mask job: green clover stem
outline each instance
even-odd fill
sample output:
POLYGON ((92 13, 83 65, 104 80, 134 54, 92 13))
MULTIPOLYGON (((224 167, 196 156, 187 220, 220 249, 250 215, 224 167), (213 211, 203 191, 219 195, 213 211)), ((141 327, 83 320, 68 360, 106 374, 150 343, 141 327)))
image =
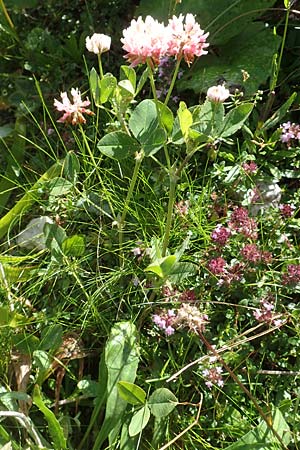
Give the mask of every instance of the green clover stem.
POLYGON ((140 167, 144 157, 144 153, 142 149, 140 152, 136 154, 135 159, 135 165, 128 192, 126 197, 124 206, 122 214, 118 224, 119 234, 119 240, 120 262, 120 266, 124 265, 123 250, 122 251, 124 236, 123 230, 126 217, 131 199, 136 183, 140 167))
POLYGON ((167 105, 169 101, 171 95, 176 81, 179 69, 182 57, 178 57, 175 68, 173 74, 170 86, 166 97, 164 103, 164 105, 167 105))
POLYGON ((167 216, 166 227, 163 241, 162 252, 162 257, 166 256, 166 251, 168 246, 172 221, 172 217, 175 198, 176 187, 178 179, 177 172, 174 166, 170 169, 169 175, 170 177, 170 187, 169 194, 168 207, 167 216))

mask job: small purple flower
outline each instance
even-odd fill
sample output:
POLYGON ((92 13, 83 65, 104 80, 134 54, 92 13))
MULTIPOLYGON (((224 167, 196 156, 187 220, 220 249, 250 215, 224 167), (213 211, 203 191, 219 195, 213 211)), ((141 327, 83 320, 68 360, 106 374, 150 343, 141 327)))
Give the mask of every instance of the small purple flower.
POLYGON ((222 367, 218 366, 207 369, 202 370, 202 374, 206 380, 205 385, 210 389, 215 385, 221 387, 225 384, 222 378, 222 371, 223 373, 222 367))
POLYGON ((208 268, 212 274, 217 275, 223 274, 225 270, 226 262, 222 257, 218 257, 210 260, 208 264, 208 268))
POLYGON ((289 121, 287 122, 282 124, 280 128, 282 132, 281 137, 281 142, 285 143, 286 144, 287 144, 289 148, 291 145, 291 141, 296 140, 300 141, 300 125, 298 124, 292 123, 289 121))
POLYGON ((218 224, 211 234, 211 238, 218 244, 223 246, 224 245, 226 244, 231 234, 231 232, 229 228, 225 227, 220 224, 218 224))
POLYGON ((286 285, 296 284, 300 282, 300 265, 291 264, 287 266, 287 272, 283 274, 282 281, 283 284, 286 285))
POLYGON ((252 161, 251 161, 248 163, 246 162, 242 164, 242 167, 247 174, 255 173, 257 171, 258 167, 256 163, 252 161))
POLYGON ((175 330, 172 326, 173 323, 176 317, 174 310, 165 310, 158 314, 154 314, 152 318, 153 321, 156 326, 165 332, 166 336, 170 336, 170 335, 174 334, 175 330))
POLYGON ((293 213, 294 213, 295 207, 293 204, 280 204, 279 207, 280 211, 282 216, 286 218, 292 217, 293 213))
POLYGON ((261 299, 260 304, 261 305, 260 309, 256 309, 253 313, 253 315, 256 319, 256 320, 260 322, 264 322, 268 324, 274 324, 275 326, 279 326, 284 322, 276 316, 273 311, 274 309, 274 304, 270 302, 267 298, 263 298, 265 299, 261 299))

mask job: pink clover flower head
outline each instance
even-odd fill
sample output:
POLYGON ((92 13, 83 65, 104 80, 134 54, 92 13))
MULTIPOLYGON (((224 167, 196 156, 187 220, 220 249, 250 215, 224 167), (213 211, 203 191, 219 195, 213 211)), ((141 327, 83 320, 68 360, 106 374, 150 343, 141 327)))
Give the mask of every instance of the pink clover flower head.
POLYGON ((206 41, 209 34, 204 32, 196 21, 194 15, 189 13, 184 17, 181 13, 179 17, 174 16, 170 19, 166 28, 167 33, 168 47, 167 55, 173 56, 177 59, 182 56, 189 66, 194 60, 195 56, 198 57, 207 54, 206 48, 210 45, 206 41))
POLYGON ((213 86, 208 89, 207 92, 207 99, 212 102, 217 103, 223 103, 230 95, 230 91, 223 85, 216 85, 218 86, 213 86))
POLYGON ((71 88, 71 94, 73 98, 73 104, 70 100, 66 92, 61 92, 62 103, 56 99, 54 101, 54 105, 58 111, 64 112, 63 116, 57 122, 66 123, 70 123, 73 125, 79 124, 86 123, 86 120, 83 114, 94 115, 92 111, 86 108, 86 107, 90 105, 90 101, 87 99, 83 101, 81 98, 81 94, 78 88, 71 88))
POLYGON ((211 237, 213 241, 220 245, 225 245, 227 242, 231 234, 231 233, 230 229, 225 227, 220 224, 218 224, 211 234, 211 237))
POLYGON ((214 275, 219 275, 224 273, 225 272, 226 260, 221 257, 216 257, 218 258, 214 258, 209 261, 208 266, 209 271, 214 275))
POLYGON ((166 55, 167 49, 166 36, 166 32, 164 24, 159 22, 150 16, 148 15, 144 21, 140 15, 137 20, 133 19, 129 27, 123 31, 123 36, 121 39, 123 46, 122 48, 128 53, 124 57, 130 62, 132 67, 136 66, 141 63, 145 64, 148 58, 152 64, 157 65, 162 57, 166 55))
POLYGON ((107 35, 94 33, 91 37, 87 37, 86 40, 86 46, 87 50, 93 53, 102 55, 101 54, 110 50, 111 42, 111 37, 107 35))

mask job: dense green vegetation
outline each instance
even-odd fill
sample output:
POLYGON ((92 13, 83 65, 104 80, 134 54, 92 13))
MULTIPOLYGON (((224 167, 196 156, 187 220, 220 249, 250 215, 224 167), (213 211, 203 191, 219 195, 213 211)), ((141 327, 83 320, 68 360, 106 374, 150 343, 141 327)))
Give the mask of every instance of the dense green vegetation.
POLYGON ((39 2, 35 0, 0 0, 0 247, 0 449, 122 449, 229 449, 300 449, 299 393, 300 233, 299 202, 300 197, 299 50, 299 1, 252 0, 112 1, 39 2))

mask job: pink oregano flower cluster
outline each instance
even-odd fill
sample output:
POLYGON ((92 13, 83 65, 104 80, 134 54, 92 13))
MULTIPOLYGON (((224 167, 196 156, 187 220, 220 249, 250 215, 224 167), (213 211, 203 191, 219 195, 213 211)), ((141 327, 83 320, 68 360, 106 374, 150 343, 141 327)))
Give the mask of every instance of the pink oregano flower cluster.
POLYGON ((191 64, 196 56, 198 57, 207 53, 206 49, 209 44, 205 42, 209 34, 202 30, 192 14, 188 14, 184 17, 181 13, 179 17, 173 16, 169 21, 167 26, 148 15, 144 21, 140 15, 137 20, 133 19, 129 27, 123 31, 123 37, 121 41, 123 44, 123 49, 128 53, 124 56, 131 64, 131 66, 135 66, 141 63, 144 64, 148 61, 154 65, 158 65, 160 60, 164 57, 174 57, 178 59, 184 58, 188 65, 191 64))

